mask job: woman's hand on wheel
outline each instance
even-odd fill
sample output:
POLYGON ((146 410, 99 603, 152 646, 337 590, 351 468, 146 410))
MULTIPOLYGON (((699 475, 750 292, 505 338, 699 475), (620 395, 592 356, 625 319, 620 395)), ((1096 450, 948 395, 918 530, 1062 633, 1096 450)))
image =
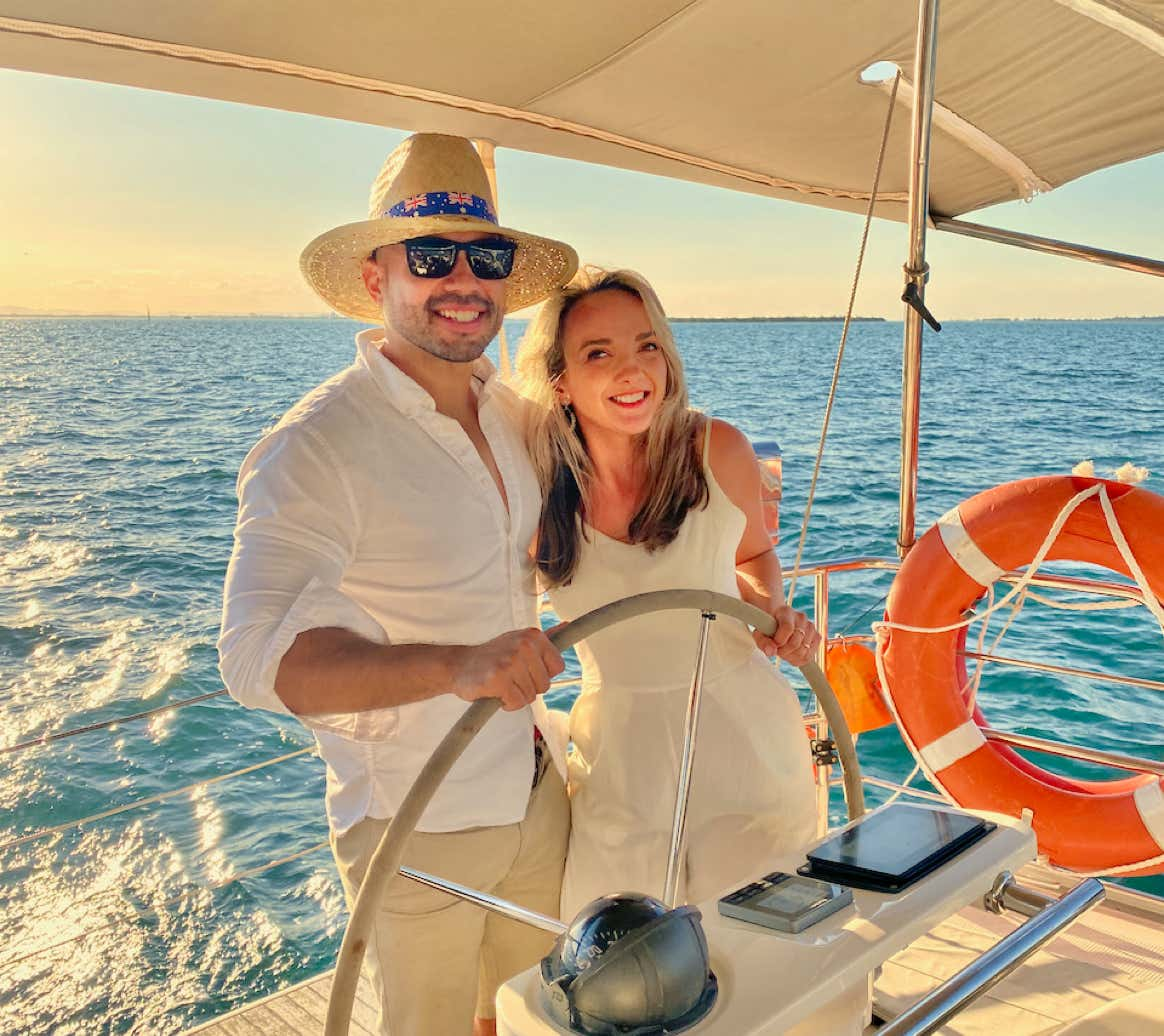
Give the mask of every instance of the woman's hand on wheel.
POLYGON ((779 605, 769 610, 778 625, 771 638, 755 631, 754 638, 760 650, 770 657, 777 657, 799 667, 814 659, 821 640, 820 634, 806 615, 786 605, 779 605))

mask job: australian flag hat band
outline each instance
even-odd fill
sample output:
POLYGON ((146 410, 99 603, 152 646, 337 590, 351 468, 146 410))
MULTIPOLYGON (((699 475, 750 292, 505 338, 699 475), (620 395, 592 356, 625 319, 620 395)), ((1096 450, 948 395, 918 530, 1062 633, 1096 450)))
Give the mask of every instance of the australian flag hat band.
POLYGON ((498 221, 489 202, 485 199, 469 193, 440 191, 418 194, 395 204, 382 212, 382 217, 423 217, 443 215, 465 215, 474 217, 496 225, 498 221))

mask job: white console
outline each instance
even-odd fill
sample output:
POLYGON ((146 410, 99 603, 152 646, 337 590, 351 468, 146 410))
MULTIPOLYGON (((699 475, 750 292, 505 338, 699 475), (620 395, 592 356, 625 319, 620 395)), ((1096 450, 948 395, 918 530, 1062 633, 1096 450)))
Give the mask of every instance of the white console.
MULTIPOLYGON (((719 915, 716 898, 698 904, 709 945, 712 969, 720 982, 717 1003, 705 1019, 689 1030, 694 1036, 780 1036, 860 1033, 867 1017, 870 977, 880 964, 964 906, 981 899, 1002 870, 1015 870, 1035 858, 1036 838, 1027 823, 994 814, 980 814, 997 823, 996 829, 910 888, 895 894, 853 890, 853 904, 797 934, 786 934, 719 915)), ((567 1032, 549 1020, 541 1004, 540 980, 535 966, 512 979, 499 990, 497 1001, 498 1036, 553 1036, 567 1032)), ((775 870, 794 871, 804 858, 776 857, 755 876, 775 870)))

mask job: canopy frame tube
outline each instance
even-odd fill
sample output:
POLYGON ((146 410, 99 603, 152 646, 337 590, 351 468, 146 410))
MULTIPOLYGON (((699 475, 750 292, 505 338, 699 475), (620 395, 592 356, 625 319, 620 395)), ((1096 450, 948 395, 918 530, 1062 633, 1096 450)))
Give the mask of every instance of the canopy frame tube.
POLYGON ((935 229, 968 237, 1022 248, 1038 252, 1072 258, 1121 269, 1157 276, 1164 277, 1164 260, 1142 257, 1015 231, 992 227, 957 219, 934 216, 933 223, 935 229))

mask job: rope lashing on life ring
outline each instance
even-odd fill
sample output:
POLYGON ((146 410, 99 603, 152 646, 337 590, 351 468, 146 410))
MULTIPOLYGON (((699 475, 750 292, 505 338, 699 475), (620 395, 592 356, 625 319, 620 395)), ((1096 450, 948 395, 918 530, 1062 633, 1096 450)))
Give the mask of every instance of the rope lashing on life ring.
POLYGON ((876 626, 880 680, 903 736, 927 777, 959 805, 1017 816, 1031 808, 1040 849, 1054 865, 1078 871, 1107 874, 1164 873, 1164 783, 1152 773, 1111 781, 1075 780, 1046 771, 1004 745, 986 740, 980 728, 988 725, 974 699, 978 675, 968 676, 963 653, 969 624, 1009 605, 1019 607, 1040 564, 1048 560, 1081 561, 1121 573, 1136 581, 1141 601, 1164 628, 1164 498, 1144 489, 1089 477, 1053 476, 1014 481, 980 493, 947 513, 920 539, 901 566, 888 598, 885 620, 876 626), (1026 572, 1000 600, 967 619, 966 613, 1007 573, 1026 566, 1026 572))

